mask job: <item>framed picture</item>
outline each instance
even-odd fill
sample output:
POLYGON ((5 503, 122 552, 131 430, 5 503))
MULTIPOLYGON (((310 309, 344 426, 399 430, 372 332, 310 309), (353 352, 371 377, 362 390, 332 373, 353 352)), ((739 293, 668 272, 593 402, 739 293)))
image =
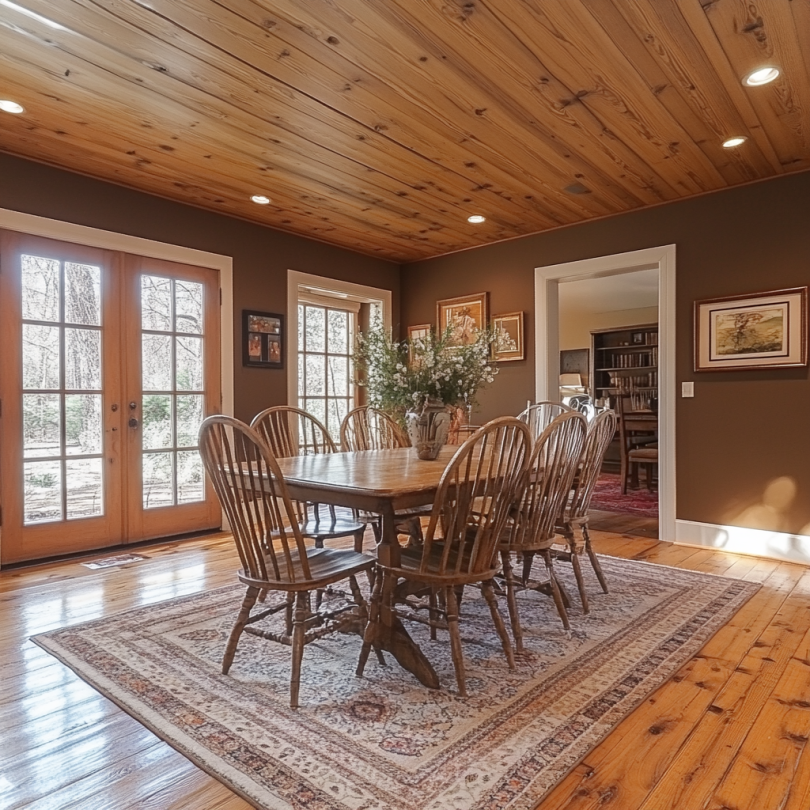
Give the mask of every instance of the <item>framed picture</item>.
POLYGON ((712 371, 806 366, 808 333, 807 314, 807 286, 750 295, 742 295, 696 301, 694 315, 695 339, 695 371, 712 371))
POLYGON ((479 331, 486 327, 488 317, 487 292, 437 301, 437 323, 439 334, 443 334, 449 325, 453 328, 451 342, 455 345, 465 345, 473 342, 476 338, 479 331))
POLYGON ((422 325, 410 326, 407 327, 407 336, 408 340, 412 340, 429 337, 432 329, 432 324, 420 324, 422 325))
POLYGON ((632 344, 637 345, 645 343, 645 332, 633 332, 631 338, 632 344))
POLYGON ((493 359, 498 362, 516 361, 525 359, 524 338, 524 313, 522 311, 492 316, 492 326, 495 332, 495 340, 492 345, 493 353, 493 359))
POLYGON ((283 368, 284 362, 284 332, 283 328, 284 316, 280 314, 243 310, 243 366, 266 368, 283 368))

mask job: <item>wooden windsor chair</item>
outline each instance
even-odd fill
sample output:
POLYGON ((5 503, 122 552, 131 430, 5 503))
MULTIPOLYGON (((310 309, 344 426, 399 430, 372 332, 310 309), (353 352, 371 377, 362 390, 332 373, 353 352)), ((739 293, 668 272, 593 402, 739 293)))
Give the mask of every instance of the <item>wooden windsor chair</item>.
MULTIPOLYGON (((341 423, 340 434, 341 445, 344 451, 362 451, 395 449, 409 446, 408 439, 401 427, 387 414, 370 406, 361 406, 350 411, 341 423)), ((395 514, 397 525, 397 531, 409 536, 415 544, 421 543, 422 537, 421 517, 429 515, 429 511, 420 507, 416 507, 395 514)), ((380 539, 380 525, 378 517, 361 515, 364 519, 368 517, 378 543, 380 539)))
POLYGON ((247 588, 238 616, 229 637, 222 662, 222 674, 229 673, 242 631, 290 646, 292 650, 292 667, 289 704, 294 708, 298 706, 303 649, 306 644, 334 631, 363 633, 367 620, 367 607, 357 583, 356 574, 373 569, 375 559, 355 551, 307 547, 297 523, 298 513, 288 494, 286 485, 275 458, 256 430, 231 417, 219 415, 204 419, 200 429, 199 447, 203 462, 230 526, 242 566, 237 577, 247 588), (348 578, 353 600, 343 601, 337 608, 310 611, 310 593, 348 578), (260 594, 279 590, 287 595, 282 602, 251 615, 260 594), (283 610, 285 627, 277 630, 254 625, 283 610))
POLYGON ((657 438, 658 426, 657 415, 651 411, 638 411, 633 409, 633 401, 630 396, 620 395, 617 400, 621 463, 621 490, 623 495, 627 493, 628 483, 634 488, 638 488, 638 469, 640 465, 645 468, 647 490, 653 490, 653 475, 658 466, 658 447, 657 438))
MULTIPOLYGON (((521 485, 531 451, 531 437, 527 427, 513 417, 502 417, 483 426, 458 449, 442 475, 421 548, 403 548, 397 564, 379 564, 370 606, 370 617, 357 670, 358 677, 362 675, 370 651, 379 636, 381 624, 390 622, 393 615, 426 623, 432 628, 448 629, 459 694, 467 695, 459 626, 458 592, 467 584, 480 584, 510 668, 514 668, 513 652, 503 621, 498 611, 494 582, 498 542, 507 520, 510 508, 521 485), (430 588, 428 619, 413 610, 396 609, 395 599, 416 592, 430 588)), ((405 605, 418 610, 424 606, 405 605)))
POLYGON ((518 615, 516 591, 528 589, 540 591, 551 595, 566 631, 571 630, 566 608, 567 597, 556 576, 551 550, 556 538, 555 525, 566 503, 581 456, 587 425, 585 417, 577 412, 566 412, 555 418, 536 440, 521 492, 516 500, 499 546, 511 624, 517 651, 523 650, 522 632, 518 615), (538 553, 543 557, 549 581, 533 585, 530 580, 533 560, 538 553), (522 569, 520 581, 516 581, 511 562, 512 554, 522 558, 522 569))
POLYGON ((605 409, 589 424, 579 468, 573 482, 569 497, 557 522, 557 529, 566 540, 568 550, 554 555, 558 558, 571 561, 576 579, 584 613, 589 613, 589 604, 579 559, 583 551, 587 554, 603 592, 608 593, 607 583, 598 559, 592 547, 588 528, 590 504, 607 450, 616 432, 617 418, 615 411, 605 409))
MULTIPOLYGON (((268 446, 276 458, 337 452, 337 448, 326 427, 316 418, 307 412, 291 406, 276 406, 264 410, 255 416, 251 424, 268 446)), ((365 528, 372 519, 362 520, 359 515, 339 512, 333 505, 326 506, 316 503, 301 503, 294 500, 302 536, 314 538, 316 547, 322 547, 325 540, 348 536, 354 537, 354 551, 362 551, 365 528)))
POLYGON ((534 439, 537 439, 555 418, 565 413, 572 412, 573 409, 559 402, 545 401, 541 401, 527 408, 517 417, 528 426, 534 439))

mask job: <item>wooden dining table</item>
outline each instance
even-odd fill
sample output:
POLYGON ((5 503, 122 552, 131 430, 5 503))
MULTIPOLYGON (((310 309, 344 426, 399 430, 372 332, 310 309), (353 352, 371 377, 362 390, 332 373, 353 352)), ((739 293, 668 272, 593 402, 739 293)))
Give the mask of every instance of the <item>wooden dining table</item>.
MULTIPOLYGON (((296 456, 277 459, 291 497, 297 500, 345 507, 378 514, 381 518, 381 537, 377 550, 378 559, 385 565, 397 566, 401 557, 395 524, 395 513, 411 508, 433 503, 442 474, 458 446, 445 446, 435 461, 419 460, 412 448, 407 448, 296 456)), ((428 660, 394 613, 383 608, 380 647, 390 652, 403 667, 413 673, 421 683, 431 688, 439 688, 438 676, 428 660)))

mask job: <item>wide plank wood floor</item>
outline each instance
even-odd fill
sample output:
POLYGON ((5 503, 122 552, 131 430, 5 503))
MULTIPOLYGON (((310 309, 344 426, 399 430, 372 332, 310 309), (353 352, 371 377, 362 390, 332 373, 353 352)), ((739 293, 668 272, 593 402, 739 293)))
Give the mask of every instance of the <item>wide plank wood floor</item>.
MULTIPOLYGON (((627 534, 594 532, 598 552, 748 579, 764 586, 701 651, 606 738, 537 808, 544 810, 809 810, 810 796, 810 569, 801 566, 690 548, 627 534)), ((250 805, 200 770, 80 680, 72 672, 27 639, 31 634, 233 582, 237 561, 228 535, 216 536, 137 549, 150 559, 121 568, 92 571, 71 560, 0 573, 0 808, 67 808, 108 810, 192 808, 196 810, 243 810, 250 805)))

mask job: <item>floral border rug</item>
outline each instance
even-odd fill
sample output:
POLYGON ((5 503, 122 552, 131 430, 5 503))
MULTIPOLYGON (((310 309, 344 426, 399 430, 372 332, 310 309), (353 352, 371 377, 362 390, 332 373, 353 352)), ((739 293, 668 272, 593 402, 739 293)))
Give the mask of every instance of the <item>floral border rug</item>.
POLYGON ((591 503, 591 508, 613 512, 633 514, 656 518, 658 517, 658 493, 648 491, 643 483, 639 489, 628 488, 626 495, 621 494, 621 479, 619 474, 602 472, 598 479, 591 503))
POLYGON ((570 569, 559 564, 572 602, 570 635, 563 631, 551 600, 536 591, 519 595, 526 651, 509 671, 481 593, 468 587, 462 603, 461 627, 469 697, 457 696, 447 634, 431 642, 425 626, 409 622, 408 629, 437 669, 443 689, 427 690, 390 658, 384 667, 371 655, 362 680, 353 675, 362 640, 356 635, 334 635, 305 647, 299 711, 289 709, 290 648, 244 634, 229 676, 221 675, 219 663, 244 590, 236 585, 164 602, 37 636, 34 640, 184 755, 259 808, 325 810, 529 810, 650 693, 678 671, 760 586, 734 579, 603 556, 602 563, 612 592, 603 595, 591 571, 587 569, 591 614, 581 614, 570 569))

